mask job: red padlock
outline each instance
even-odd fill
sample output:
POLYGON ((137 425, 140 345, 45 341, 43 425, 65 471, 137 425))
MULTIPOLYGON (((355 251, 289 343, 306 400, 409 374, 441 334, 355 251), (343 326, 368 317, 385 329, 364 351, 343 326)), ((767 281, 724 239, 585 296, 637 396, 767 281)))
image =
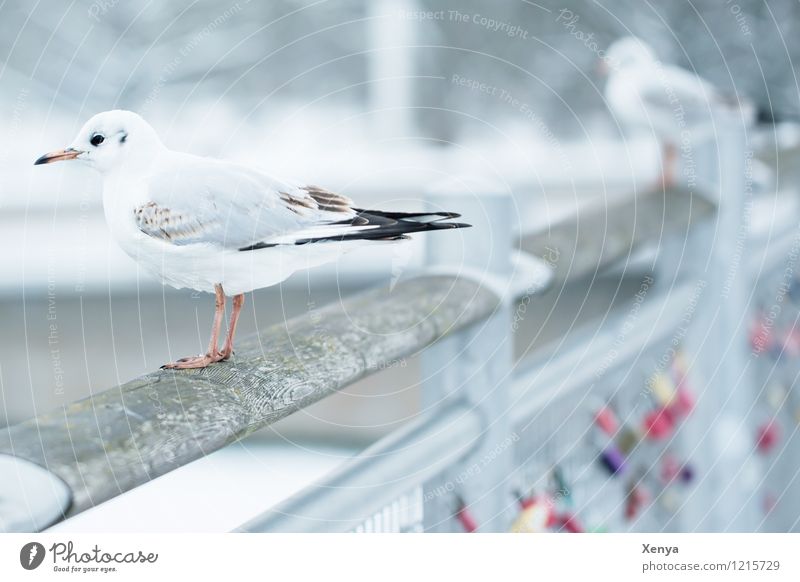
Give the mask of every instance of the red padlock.
POLYGON ((565 513, 558 515, 557 524, 566 531, 570 533, 584 533, 584 529, 575 515, 566 511, 565 513))
POLYGON ((649 501, 650 497, 647 491, 640 485, 633 485, 629 491, 626 499, 625 510, 625 516, 629 521, 634 519, 649 501))
POLYGON ((661 407, 650 412, 645 416, 643 430, 645 437, 651 440, 662 440, 668 437, 673 432, 674 426, 674 419, 668 407, 661 407))
POLYGON ((766 454, 772 451, 778 443, 780 439, 780 428, 778 424, 773 418, 761 424, 757 429, 756 442, 757 449, 762 453, 766 454))
POLYGON ((456 514, 456 518, 461 524, 464 529, 467 533, 473 533, 477 531, 478 527, 477 523, 464 502, 458 499, 459 507, 456 514))

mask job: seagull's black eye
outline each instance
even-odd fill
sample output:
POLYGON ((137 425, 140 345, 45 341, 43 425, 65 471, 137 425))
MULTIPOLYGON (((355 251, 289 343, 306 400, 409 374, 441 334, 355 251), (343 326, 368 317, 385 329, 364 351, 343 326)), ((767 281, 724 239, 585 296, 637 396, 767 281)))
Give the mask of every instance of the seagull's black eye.
POLYGON ((105 138, 102 134, 94 134, 91 138, 90 142, 92 146, 98 147, 96 146, 98 146, 104 142, 105 138))

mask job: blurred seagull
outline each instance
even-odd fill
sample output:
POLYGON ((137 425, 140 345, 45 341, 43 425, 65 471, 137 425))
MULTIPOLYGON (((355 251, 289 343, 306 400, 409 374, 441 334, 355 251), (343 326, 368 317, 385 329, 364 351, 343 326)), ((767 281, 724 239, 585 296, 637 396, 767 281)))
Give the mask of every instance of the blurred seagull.
POLYGON ((201 368, 227 359, 232 355, 234 334, 246 292, 280 283, 294 272, 334 261, 346 251, 371 244, 401 241, 413 233, 470 226, 445 220, 460 216, 449 212, 421 213, 389 212, 356 208, 350 199, 320 187, 281 181, 254 168, 169 150, 161 141, 152 127, 134 112, 117 110, 97 114, 84 125, 70 147, 41 156, 35 165, 65 160, 79 160, 98 171, 103 177, 103 203, 106 220, 118 244, 143 267, 159 276, 165 285, 215 293, 216 308, 208 351, 201 356, 182 358, 164 368, 201 368), (223 348, 217 346, 224 313, 226 293, 233 296, 230 320, 223 348))
POLYGON ((712 112, 723 109, 733 112, 740 111, 742 122, 748 125, 754 121, 755 111, 751 104, 734 96, 725 95, 704 79, 684 69, 658 61, 652 49, 641 39, 634 37, 624 37, 614 42, 609 48, 600 63, 600 71, 608 75, 605 96, 609 109, 625 130, 652 132, 662 143, 663 151, 661 183, 666 187, 674 185, 675 179, 674 173, 678 145, 685 141, 684 131, 713 132, 712 112))

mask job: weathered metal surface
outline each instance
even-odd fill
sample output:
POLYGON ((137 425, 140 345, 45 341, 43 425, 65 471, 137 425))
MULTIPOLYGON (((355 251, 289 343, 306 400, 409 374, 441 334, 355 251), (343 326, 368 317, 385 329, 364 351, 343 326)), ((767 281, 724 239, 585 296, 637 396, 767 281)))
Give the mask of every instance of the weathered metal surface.
POLYGON ((646 244, 657 244, 672 235, 685 237, 697 223, 714 215, 715 206, 702 196, 680 188, 646 192, 638 196, 621 198, 610 204, 584 208, 539 232, 530 233, 523 237, 522 248, 535 256, 543 259, 554 267, 556 279, 561 281, 574 280, 593 273, 631 255, 646 244))
POLYGON ((487 317, 499 307, 500 299, 473 280, 443 276, 425 276, 399 283, 392 291, 372 291, 311 312, 241 341, 232 361, 196 371, 158 371, 0 431, 0 453, 13 454, 48 468, 71 488, 73 500, 69 515, 82 511, 222 447, 255 430, 264 427, 397 360, 418 351, 444 335, 487 317))

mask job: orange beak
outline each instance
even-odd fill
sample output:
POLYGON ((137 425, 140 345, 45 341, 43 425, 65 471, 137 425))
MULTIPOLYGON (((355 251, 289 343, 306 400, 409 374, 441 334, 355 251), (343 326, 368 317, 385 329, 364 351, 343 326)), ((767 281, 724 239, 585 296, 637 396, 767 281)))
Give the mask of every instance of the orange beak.
POLYGON ((48 153, 38 158, 34 163, 34 165, 38 165, 47 164, 59 161, 75 159, 83 152, 72 148, 65 149, 48 153))

